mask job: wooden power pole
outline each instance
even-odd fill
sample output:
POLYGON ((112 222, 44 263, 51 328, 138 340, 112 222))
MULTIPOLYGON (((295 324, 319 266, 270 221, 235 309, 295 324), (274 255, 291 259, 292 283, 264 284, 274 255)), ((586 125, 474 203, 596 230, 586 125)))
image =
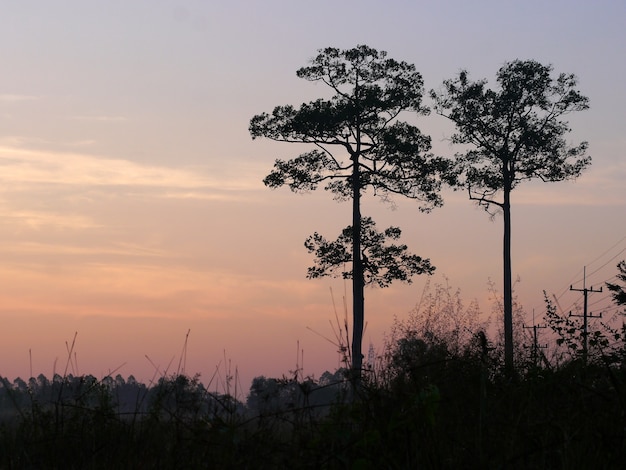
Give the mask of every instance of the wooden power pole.
POLYGON ((584 267, 583 285, 583 289, 574 289, 572 285, 570 287, 570 291, 574 291, 583 292, 584 305, 583 310, 583 315, 572 314, 570 310, 570 317, 583 317, 583 364, 587 365, 588 345, 588 318, 601 318, 602 314, 594 315, 590 312, 588 312, 588 294, 594 292, 598 293, 603 291, 601 286, 599 290, 594 290, 593 286, 589 288, 586 287, 586 267, 584 267))
POLYGON ((534 308, 533 310, 533 326, 524 326, 525 329, 531 329, 532 327, 533 333, 533 343, 531 347, 531 357, 533 364, 535 368, 538 366, 539 350, 547 347, 547 345, 539 345, 538 340, 538 334, 537 329, 544 329, 547 327, 544 325, 539 325, 535 324, 534 308))

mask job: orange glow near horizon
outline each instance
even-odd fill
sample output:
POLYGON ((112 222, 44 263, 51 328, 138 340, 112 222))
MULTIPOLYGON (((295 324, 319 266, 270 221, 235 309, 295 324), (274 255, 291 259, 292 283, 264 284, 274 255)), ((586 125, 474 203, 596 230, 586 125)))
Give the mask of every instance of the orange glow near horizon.
MULTIPOLYGON (((236 368, 244 396, 253 377, 289 375, 297 366, 316 377, 341 365, 334 340, 335 309, 343 319, 345 295, 349 318, 351 285, 339 279, 306 280, 306 268, 313 262, 302 243, 314 231, 333 238, 351 221, 350 203, 336 203, 322 188, 307 195, 268 189, 262 183, 276 159, 292 158, 310 147, 250 139, 249 119, 278 105, 303 103, 329 94, 323 84, 299 79, 295 73, 321 47, 366 44, 389 53, 389 57, 415 64, 424 77, 426 93, 465 67, 475 79, 492 79, 504 60, 533 58, 579 77, 580 90, 590 98, 591 109, 572 118, 571 142, 589 141, 593 164, 578 180, 559 184, 523 183, 513 193, 513 276, 521 278, 515 290, 529 323, 534 309, 539 319, 543 308, 543 289, 560 296, 565 310, 579 299, 568 287, 581 281, 582 266, 587 266, 588 284, 599 285, 614 276, 616 263, 626 256, 626 141, 623 135, 626 63, 615 59, 626 46, 624 5, 542 5, 541 19, 529 8, 508 4, 472 5, 456 0, 451 5, 372 2, 355 12, 352 5, 334 2, 331 16, 323 2, 288 9, 280 2, 246 2, 244 16, 240 2, 198 2, 182 6, 168 1, 134 2, 116 10, 107 3, 7 2, 3 7, 3 72, 0 78, 0 322, 4 335, 0 347, 0 376, 10 378, 66 372, 104 376, 113 372, 147 382, 168 372, 200 373, 204 383, 220 389, 236 368), (529 34, 526 25, 533 24, 537 34, 529 34), (77 334, 70 361, 68 350, 77 334)), ((467 305, 476 299, 485 318, 494 310, 489 281, 501 292, 502 223, 471 203, 462 192, 444 191, 445 205, 429 214, 419 213, 416 202, 397 199, 392 208, 366 193, 362 210, 381 227, 400 226, 403 244, 438 267, 430 284, 449 282, 467 305)), ((428 280, 418 276, 413 284, 366 290, 366 330, 363 349, 383 350, 385 335, 417 305, 428 280)), ((432 138, 433 153, 450 156, 456 149, 448 144, 453 130, 446 119, 433 113, 423 117, 407 116, 432 138)), ((604 291, 596 306, 609 306, 610 296, 604 291)))

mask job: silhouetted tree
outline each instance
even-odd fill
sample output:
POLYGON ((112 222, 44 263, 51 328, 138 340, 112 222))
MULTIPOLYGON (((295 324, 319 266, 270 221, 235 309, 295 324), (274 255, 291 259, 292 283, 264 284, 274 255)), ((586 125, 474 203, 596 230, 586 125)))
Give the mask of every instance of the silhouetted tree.
POLYGON ((40 373, 37 378, 37 383, 39 388, 42 389, 43 389, 49 386, 49 381, 46 376, 42 373, 40 373))
POLYGON ((460 355, 472 340, 476 332, 487 328, 487 323, 480 321, 480 309, 476 298, 466 305, 462 299, 460 289, 453 289, 446 278, 444 284, 436 283, 431 286, 430 280, 426 284, 418 303, 405 319, 396 319, 393 324, 387 340, 386 350, 392 349, 401 338, 413 338, 416 334, 420 339, 436 343, 445 344, 447 349, 453 354, 460 355))
POLYGON ((330 98, 304 103, 297 109, 289 105, 276 107, 271 114, 265 113, 252 117, 249 129, 253 138, 264 137, 277 141, 310 144, 316 148, 287 161, 276 160, 274 170, 263 180, 267 186, 274 188, 286 185, 294 192, 304 192, 316 189, 320 183, 334 194, 336 200, 352 200, 352 243, 353 315, 352 368, 356 381, 360 377, 362 362, 361 346, 364 323, 364 276, 365 264, 361 244, 362 224, 361 197, 364 190, 369 187, 384 200, 396 194, 422 201, 421 210, 426 211, 443 203, 439 195, 440 182, 435 173, 443 162, 430 154, 430 138, 422 134, 417 127, 397 119, 404 110, 426 115, 428 109, 422 106, 423 80, 413 65, 387 58, 384 52, 361 45, 349 50, 330 48, 320 50, 309 66, 297 70, 298 77, 328 85, 334 94, 330 98))
POLYGON ((496 76, 499 87, 495 90, 487 88, 487 80, 470 81, 467 71, 461 71, 458 77, 444 81, 442 92, 430 91, 438 113, 452 120, 456 126, 456 133, 452 135, 452 143, 464 145, 465 151, 456 154, 456 175, 452 182, 458 188, 467 189, 470 199, 476 201, 488 211, 492 205, 502 210, 504 221, 504 235, 503 239, 505 367, 509 374, 513 373, 513 343, 511 249, 511 220, 510 193, 523 180, 538 179, 551 182, 576 178, 590 163, 590 157, 586 156, 587 146, 586 141, 572 148, 563 137, 570 131, 568 123, 560 119, 567 113, 588 109, 588 99, 576 90, 577 79, 574 75, 562 74, 555 78, 551 76, 552 68, 532 60, 515 60, 502 66, 496 76), (502 196, 500 200, 494 199, 499 192, 502 196))
POLYGON ((621 286, 615 283, 606 283, 607 287, 612 293, 613 298, 615 302, 619 305, 626 305, 626 260, 623 260, 618 263, 617 267, 619 272, 615 277, 625 285, 621 286))
POLYGON ((18 377, 14 380, 13 385, 13 387, 18 391, 26 393, 28 390, 28 385, 24 380, 19 377, 18 377))

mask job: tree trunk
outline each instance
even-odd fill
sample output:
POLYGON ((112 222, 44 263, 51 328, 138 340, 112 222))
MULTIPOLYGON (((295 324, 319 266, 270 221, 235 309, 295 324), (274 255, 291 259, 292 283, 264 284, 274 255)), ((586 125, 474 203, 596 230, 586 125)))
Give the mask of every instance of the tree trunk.
POLYGON ((361 377, 363 355, 362 354, 362 341, 364 326, 364 273, 363 262, 361 254, 361 221, 360 198, 360 171, 358 157, 358 152, 353 158, 352 188, 353 190, 353 213, 352 234, 353 250, 352 254, 353 262, 353 327, 352 350, 352 379, 354 388, 358 387, 361 377))
POLYGON ((504 283, 503 289, 504 293, 504 334, 505 372, 508 377, 512 377, 514 373, 513 349, 513 317, 512 294, 512 279, 511 256, 511 218, 510 203, 511 179, 507 169, 505 169, 503 203, 502 205, 504 220, 503 255, 503 267, 504 271, 503 275, 504 283))

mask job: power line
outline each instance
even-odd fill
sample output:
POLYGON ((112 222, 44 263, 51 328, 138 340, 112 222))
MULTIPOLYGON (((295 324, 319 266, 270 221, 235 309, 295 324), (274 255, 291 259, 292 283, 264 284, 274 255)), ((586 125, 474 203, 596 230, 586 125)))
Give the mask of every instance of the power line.
POLYGON ((604 267, 610 262, 612 261, 625 251, 626 251, 626 248, 623 248, 621 251, 616 254, 602 265, 594 271, 588 275, 592 275, 594 274, 604 267))
MULTIPOLYGON (((587 264, 589 266, 591 265, 601 258, 610 251, 621 243, 621 242, 626 240, 626 235, 625 235, 617 242, 600 255, 596 258, 587 264)), ((624 251, 624 249, 620 252, 620 253, 624 251)))
MULTIPOLYGON (((586 264, 586 266, 590 266, 595 263, 613 250, 626 240, 626 235, 625 235, 595 258, 591 261, 586 264)), ((569 287, 574 284, 584 280, 583 278, 580 278, 578 272, 571 277, 571 278, 561 292, 556 296, 559 300, 570 290, 569 287)), ((597 268, 591 273, 589 275, 595 274, 620 255, 626 251, 626 247, 623 247, 618 253, 614 255, 607 261, 601 266, 597 268)), ((612 277, 601 283, 602 284, 608 282, 612 279, 617 278, 614 274, 612 277)), ((575 302, 571 304, 570 308, 575 305, 575 302)))

